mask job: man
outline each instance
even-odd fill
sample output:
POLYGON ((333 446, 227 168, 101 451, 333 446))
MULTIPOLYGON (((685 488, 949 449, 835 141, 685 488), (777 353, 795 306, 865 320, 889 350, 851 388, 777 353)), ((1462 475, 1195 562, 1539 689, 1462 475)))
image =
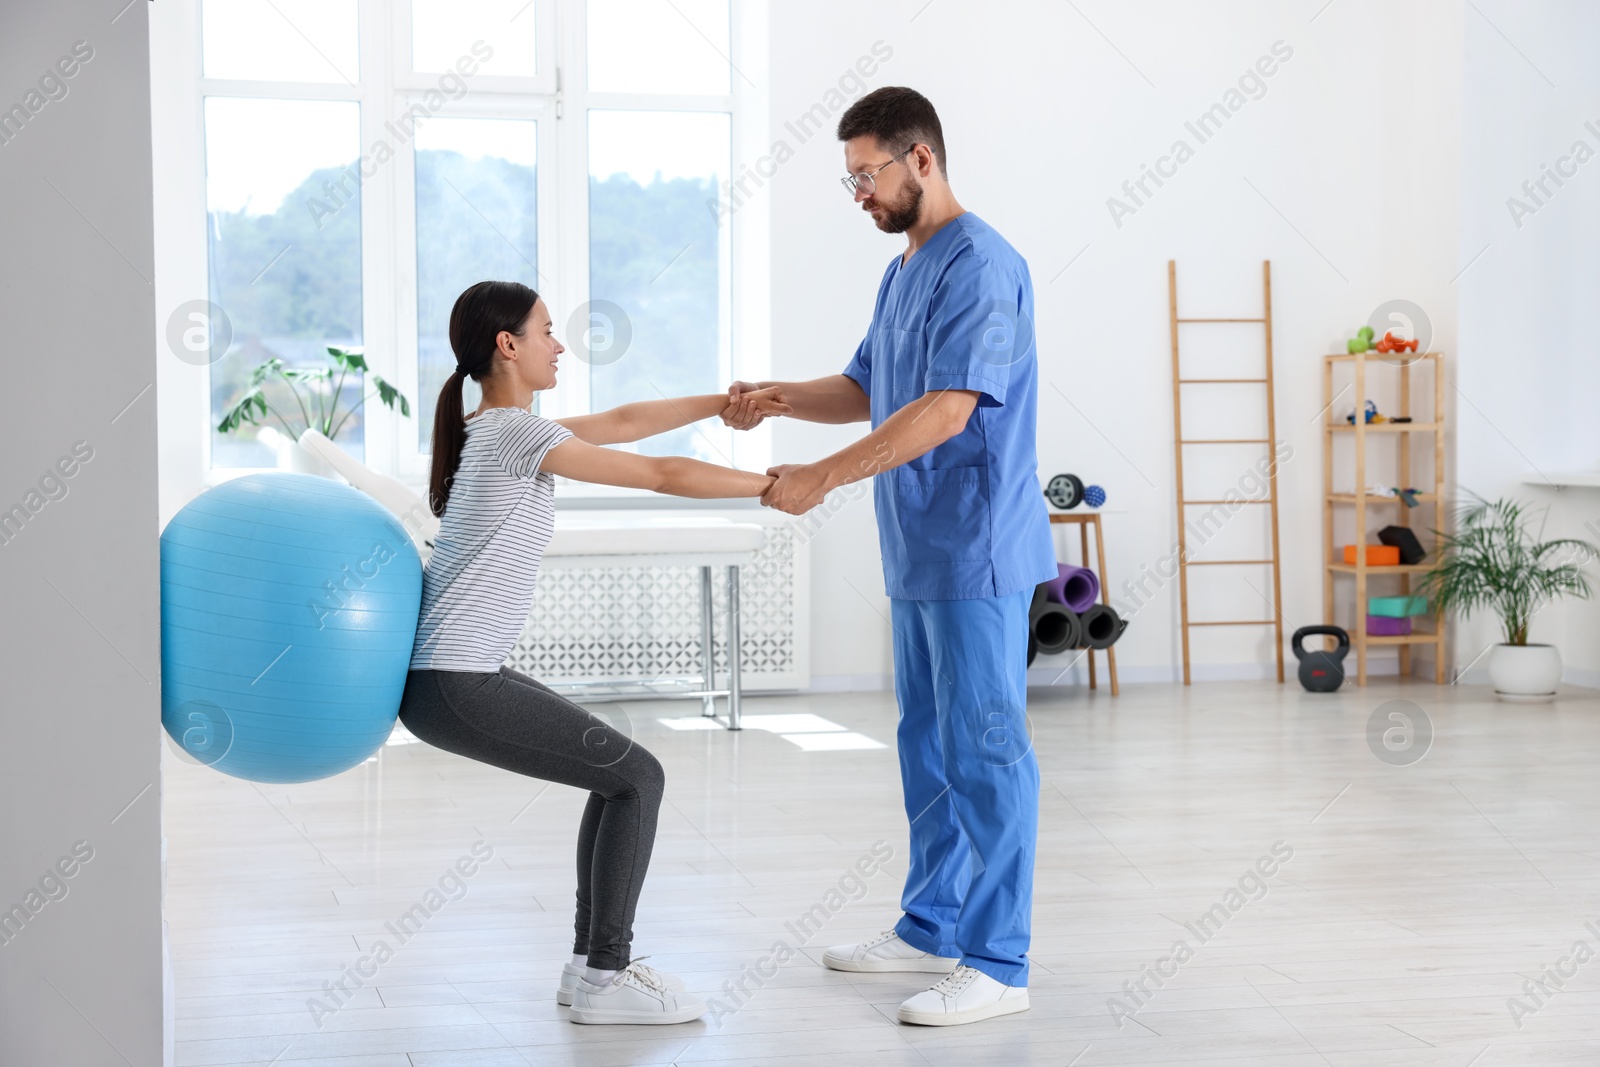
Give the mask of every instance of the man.
MULTIPOLYGON (((827 949, 825 965, 847 971, 946 973, 948 977, 900 1006, 901 1022, 940 1025, 965 1023, 1025 1010, 1039 777, 1025 722, 1027 616, 1034 586, 1055 575, 1054 553, 1035 465, 1037 373, 1032 330, 1033 297, 1027 264, 997 232, 958 205, 948 183, 941 124, 929 100, 909 88, 887 87, 868 94, 845 111, 838 128, 847 167, 845 186, 882 232, 907 235, 907 248, 884 273, 869 331, 842 375, 781 385, 794 417, 822 423, 872 422, 869 436, 812 464, 779 466, 763 504, 801 515, 834 489, 872 474, 887 592, 892 604, 899 752, 912 851, 901 918, 893 930, 864 944, 827 949)), ((758 386, 739 381, 729 398, 758 386)), ((761 420, 729 420, 741 429, 761 420)))

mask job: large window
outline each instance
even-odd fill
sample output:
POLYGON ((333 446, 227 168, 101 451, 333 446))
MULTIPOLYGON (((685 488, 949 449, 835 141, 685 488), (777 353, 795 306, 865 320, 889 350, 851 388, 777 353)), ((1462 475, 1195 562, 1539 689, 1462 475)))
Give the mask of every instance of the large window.
MULTIPOLYGON (((226 310, 233 328, 233 345, 211 368, 211 413, 213 425, 257 384, 268 411, 253 410, 257 425, 213 436, 213 466, 274 467, 298 434, 297 417, 305 418, 316 404, 332 401, 332 385, 315 397, 323 382, 312 379, 289 384, 295 372, 326 365, 326 346, 358 347, 362 340, 361 232, 358 189, 341 206, 317 213, 329 194, 321 186, 336 182, 358 143, 358 113, 354 102, 212 98, 205 105, 209 299, 226 310), (260 374, 256 370, 275 358, 285 365, 285 374, 260 374)), ((360 458, 365 430, 358 417, 341 432, 340 441, 360 458)), ((347 382, 339 400, 360 406, 359 382, 347 382)))
MULTIPOLYGON (((415 177, 417 302, 417 374, 420 397, 416 447, 427 451, 438 392, 456 363, 448 338, 449 317, 456 295, 483 278, 520 281, 537 291, 543 289, 537 269, 537 123, 523 120, 437 118, 423 126, 415 140, 415 177)), ((466 398, 474 406, 478 400, 475 393, 466 398)))
MULTIPOLYGON (((207 296, 229 319, 231 342, 209 367, 208 464, 214 470, 280 466, 292 461, 297 430, 334 405, 350 412, 335 440, 371 466, 414 481, 425 472, 436 395, 454 365, 447 322, 458 293, 487 278, 521 281, 541 293, 570 352, 558 387, 536 400, 540 412, 560 418, 633 401, 720 390, 732 376, 757 376, 765 367, 736 358, 741 293, 734 268, 745 212, 717 211, 746 127, 742 89, 739 0, 199 0, 200 89, 207 218, 207 296), (267 406, 223 433, 215 428, 254 389, 267 406), (361 352, 370 373, 346 372, 342 387, 328 348, 361 352), (409 415, 382 403, 373 376, 393 384, 409 401, 409 415)), ((763 449, 761 436, 733 435, 712 421, 644 443, 640 450, 735 462, 734 449, 763 449)))
MULTIPOLYGON (((591 405, 598 410, 631 401, 717 391, 725 385, 727 258, 717 217, 704 206, 717 200, 717 188, 727 172, 729 129, 726 114, 596 110, 589 113, 591 327, 608 343, 588 344, 591 405)), ((721 457, 715 440, 693 426, 650 440, 640 446, 656 454, 691 454, 714 462, 721 457)))

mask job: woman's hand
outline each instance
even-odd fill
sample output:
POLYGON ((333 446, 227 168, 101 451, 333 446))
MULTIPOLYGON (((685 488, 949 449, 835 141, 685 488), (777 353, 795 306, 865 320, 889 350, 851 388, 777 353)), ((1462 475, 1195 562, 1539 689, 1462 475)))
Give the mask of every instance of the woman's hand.
POLYGON ((774 385, 763 389, 747 382, 734 382, 729 391, 729 402, 721 413, 721 417, 725 424, 735 429, 746 430, 759 425, 766 417, 789 415, 793 409, 785 400, 781 386, 774 385))

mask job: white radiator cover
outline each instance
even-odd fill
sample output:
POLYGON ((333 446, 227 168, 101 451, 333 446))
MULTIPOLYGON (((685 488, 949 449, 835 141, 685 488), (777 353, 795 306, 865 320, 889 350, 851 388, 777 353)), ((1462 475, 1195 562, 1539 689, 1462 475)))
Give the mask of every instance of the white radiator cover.
MULTIPOLYGON (((700 570, 696 567, 636 567, 590 568, 547 568, 540 575, 529 619, 507 662, 514 669, 551 685, 602 679, 650 680, 701 676, 700 570)), ((766 527, 766 543, 754 562, 741 569, 742 685, 746 691, 806 689, 810 684, 810 591, 809 538, 792 518, 777 512, 738 511, 726 515, 740 522, 756 522, 766 527)), ((720 685, 726 670, 726 567, 714 567, 715 661, 720 685)))

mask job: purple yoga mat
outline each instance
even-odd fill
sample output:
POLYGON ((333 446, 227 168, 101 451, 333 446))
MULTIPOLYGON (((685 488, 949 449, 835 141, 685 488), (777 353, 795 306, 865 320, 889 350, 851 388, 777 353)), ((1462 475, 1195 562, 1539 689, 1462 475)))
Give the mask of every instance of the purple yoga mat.
POLYGON ((1399 618, 1367 614, 1367 634, 1371 636, 1394 636, 1407 635, 1412 632, 1412 620, 1408 617, 1399 618))
POLYGON ((1094 604, 1100 593, 1100 583, 1094 572, 1086 568, 1058 563, 1058 575, 1056 579, 1044 583, 1048 590, 1048 598, 1080 614, 1086 611, 1094 604))

